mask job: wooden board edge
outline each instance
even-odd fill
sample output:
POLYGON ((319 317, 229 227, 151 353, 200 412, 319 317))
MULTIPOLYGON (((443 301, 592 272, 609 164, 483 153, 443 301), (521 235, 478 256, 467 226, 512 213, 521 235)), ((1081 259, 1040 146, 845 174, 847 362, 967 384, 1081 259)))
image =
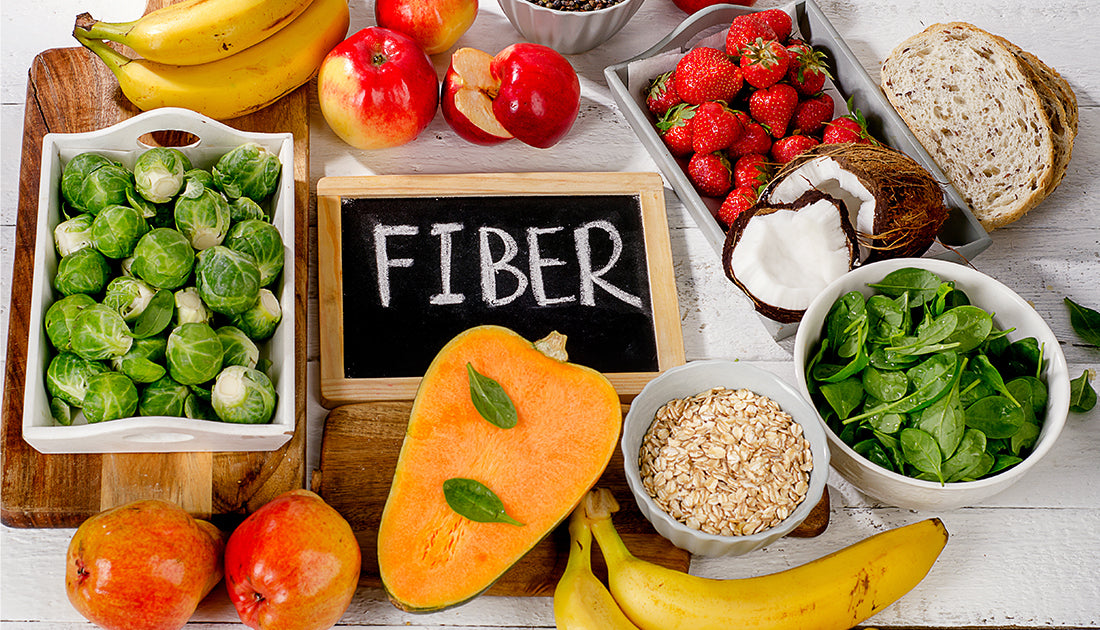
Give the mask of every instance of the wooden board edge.
POLYGON ((340 203, 341 198, 496 195, 514 194, 529 195, 559 193, 566 184, 572 194, 638 194, 646 252, 658 365, 658 371, 606 374, 625 402, 637 395, 645 385, 662 371, 686 362, 661 175, 651 172, 528 172, 507 173, 412 175, 326 176, 317 182, 318 216, 318 251, 330 250, 331 255, 318 258, 319 324, 323 332, 320 343, 320 389, 322 406, 328 409, 359 402, 409 400, 414 398, 420 377, 369 378, 345 378, 343 362, 342 253, 340 203))

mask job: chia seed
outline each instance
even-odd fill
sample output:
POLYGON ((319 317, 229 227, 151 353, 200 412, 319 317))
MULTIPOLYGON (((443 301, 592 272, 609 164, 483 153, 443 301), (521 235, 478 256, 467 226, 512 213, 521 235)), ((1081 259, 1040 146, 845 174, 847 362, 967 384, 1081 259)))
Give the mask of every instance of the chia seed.
POLYGON ((583 12, 601 10, 616 5, 623 0, 526 0, 534 4, 547 8, 560 11, 583 12))

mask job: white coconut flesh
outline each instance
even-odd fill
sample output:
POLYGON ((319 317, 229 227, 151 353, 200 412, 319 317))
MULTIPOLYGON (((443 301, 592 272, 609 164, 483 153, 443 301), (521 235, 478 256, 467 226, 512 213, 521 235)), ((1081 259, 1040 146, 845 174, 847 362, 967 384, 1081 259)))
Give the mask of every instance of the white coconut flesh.
MULTIPOLYGON (((792 203, 808 190, 818 190, 842 202, 849 213, 849 219, 859 234, 874 235, 876 201, 873 195, 851 171, 846 170, 834 159, 824 156, 820 156, 808 161, 787 175, 775 185, 767 200, 771 204, 792 203)), ((867 253, 861 248, 861 258, 867 253)))
POLYGON ((734 275, 753 296, 769 305, 790 310, 804 310, 818 293, 833 280, 850 270, 851 253, 837 207, 828 200, 819 200, 798 210, 780 210, 767 214, 752 216, 731 254, 731 268, 734 275))

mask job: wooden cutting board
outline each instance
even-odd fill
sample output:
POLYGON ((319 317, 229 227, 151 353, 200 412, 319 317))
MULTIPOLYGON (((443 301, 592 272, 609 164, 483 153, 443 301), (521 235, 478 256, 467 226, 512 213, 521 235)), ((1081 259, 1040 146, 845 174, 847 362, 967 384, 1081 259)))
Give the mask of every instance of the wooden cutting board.
MULTIPOLYGON (((327 415, 321 447, 320 468, 313 473, 312 488, 349 521, 363 551, 361 584, 380 587, 376 552, 377 530, 393 476, 411 408, 411 401, 352 404, 335 408, 327 415)), ((674 546, 656 532, 636 507, 626 482, 621 452, 617 449, 597 486, 611 489, 621 508, 614 516, 615 525, 630 550, 640 558, 682 571, 688 571, 690 554, 674 546)), ((501 577, 487 593, 491 595, 522 596, 551 596, 566 563, 569 549, 567 529, 563 524, 501 577)), ((801 537, 817 536, 826 529, 829 518, 829 497, 827 492, 805 522, 790 535, 801 537)), ((602 578, 606 578, 606 568, 599 553, 592 555, 595 573, 602 578)))
MULTIPOLYGON (((29 73, 26 103, 4 396, 0 422, 0 473, 0 520, 11 527, 73 527, 104 509, 142 498, 160 498, 174 501, 196 516, 207 518, 226 528, 282 492, 304 486, 305 458, 306 307, 308 270, 309 144, 308 83, 262 111, 224 122, 243 131, 292 133, 294 137, 296 225, 295 235, 295 392, 296 435, 278 451, 254 453, 95 454, 40 454, 22 439, 22 411, 29 326, 41 324, 29 321, 42 139, 47 132, 85 132, 107 127, 140 113, 122 95, 112 74, 97 57, 83 48, 50 49, 35 57, 29 73)), ((149 0, 147 11, 172 3, 168 0, 149 0)))

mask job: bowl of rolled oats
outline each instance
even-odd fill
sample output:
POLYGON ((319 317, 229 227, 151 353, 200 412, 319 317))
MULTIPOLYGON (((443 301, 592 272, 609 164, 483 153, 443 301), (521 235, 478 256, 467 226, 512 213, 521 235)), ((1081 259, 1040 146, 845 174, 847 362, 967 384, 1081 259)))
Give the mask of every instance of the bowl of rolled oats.
POLYGON ((621 444, 628 484, 641 511, 659 533, 677 546, 699 556, 740 555, 763 547, 794 530, 809 514, 823 494, 828 475, 829 455, 824 429, 813 407, 797 390, 772 373, 745 363, 722 360, 701 360, 670 369, 646 385, 631 404, 624 422, 621 444))

